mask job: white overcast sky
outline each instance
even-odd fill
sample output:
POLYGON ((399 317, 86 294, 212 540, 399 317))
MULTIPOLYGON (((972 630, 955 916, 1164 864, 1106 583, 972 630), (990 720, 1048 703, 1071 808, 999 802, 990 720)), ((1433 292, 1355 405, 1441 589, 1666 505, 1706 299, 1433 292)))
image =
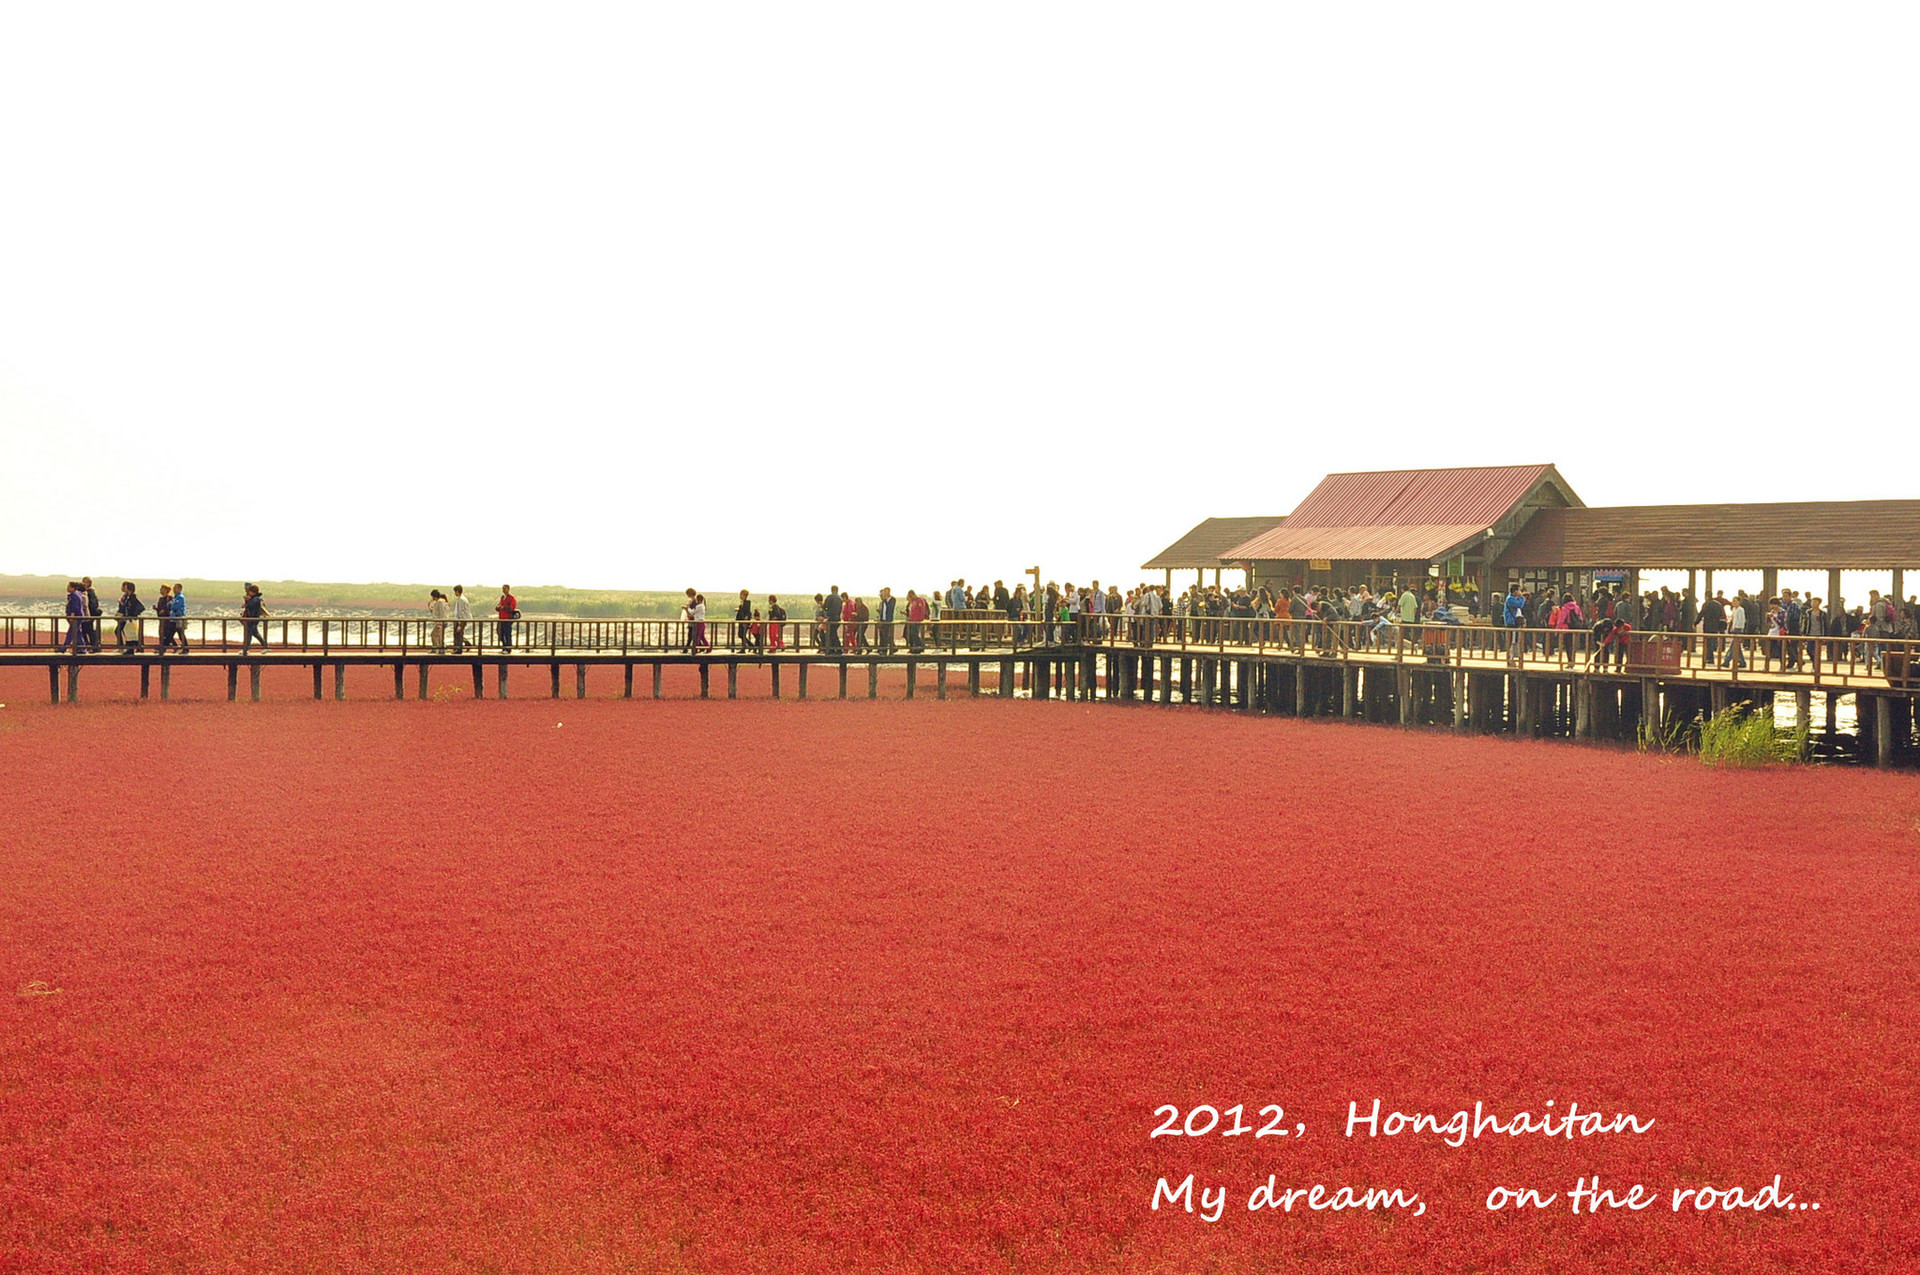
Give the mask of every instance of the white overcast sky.
POLYGON ((1204 515, 1285 512, 1328 470, 1554 461, 1589 504, 1919 496, 1920 8, 1909 5, 1051 5, 6 5, 0 9, 0 571, 733 589, 913 586, 1013 575, 1038 561, 1054 578, 1119 580, 1204 515))

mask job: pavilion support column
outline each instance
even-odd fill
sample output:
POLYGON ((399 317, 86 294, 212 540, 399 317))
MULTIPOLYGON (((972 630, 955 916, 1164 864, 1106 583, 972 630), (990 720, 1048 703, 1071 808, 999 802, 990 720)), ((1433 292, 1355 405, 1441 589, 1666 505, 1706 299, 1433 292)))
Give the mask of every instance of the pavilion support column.
POLYGON ((1778 568, 1768 567, 1762 569, 1762 602, 1778 595, 1778 568))
POLYGON ((1904 570, 1899 568, 1892 569, 1891 591, 1896 604, 1904 604, 1905 600, 1904 583, 1904 570))
POLYGON ((1713 568, 1704 568, 1704 592, 1696 598, 1696 602, 1704 602, 1705 598, 1712 596, 1714 589, 1714 575, 1713 568))
POLYGON ((1828 573, 1828 592, 1825 609, 1826 614, 1832 615, 1841 598, 1841 573, 1839 569, 1830 569, 1828 573))

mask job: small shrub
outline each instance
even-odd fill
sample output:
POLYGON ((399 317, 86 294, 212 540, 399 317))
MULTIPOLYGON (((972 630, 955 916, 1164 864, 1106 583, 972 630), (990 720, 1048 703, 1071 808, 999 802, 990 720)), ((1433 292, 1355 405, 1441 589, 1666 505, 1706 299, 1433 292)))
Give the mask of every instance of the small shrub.
POLYGON ((1799 761, 1806 756, 1807 731, 1778 728, 1769 714, 1754 711, 1750 704, 1735 704, 1700 722, 1698 752, 1702 761, 1709 765, 1760 766, 1781 762, 1799 761))

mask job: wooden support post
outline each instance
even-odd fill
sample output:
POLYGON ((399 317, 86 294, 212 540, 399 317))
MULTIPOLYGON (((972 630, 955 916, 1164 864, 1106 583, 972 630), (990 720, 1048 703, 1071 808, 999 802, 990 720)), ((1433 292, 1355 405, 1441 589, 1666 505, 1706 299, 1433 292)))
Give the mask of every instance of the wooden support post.
POLYGON ((727 670, 727 699, 738 699, 738 660, 729 660, 726 666, 727 670))
POLYGON ((496 666, 496 698, 504 701, 509 698, 508 667, 506 660, 502 658, 496 666))
POLYGON ((707 699, 710 695, 710 664, 702 661, 698 666, 701 699, 707 699))
POLYGON ((906 697, 909 701, 915 698, 917 690, 917 680, 918 664, 910 658, 906 663, 906 697))
POLYGON ((557 661, 550 664, 551 685, 550 698, 559 699, 561 694, 560 681, 560 665, 557 661))
POLYGON ((1012 697, 1015 689, 1015 678, 1014 661, 1010 659, 1003 659, 1000 663, 998 694, 1002 697, 1012 697))
POLYGON ((471 664, 471 672, 473 692, 473 697, 476 701, 484 698, 484 666, 478 662, 471 664))
POLYGON ((971 698, 978 698, 981 690, 981 668, 980 661, 976 658, 968 663, 968 691, 971 698))
MULTIPOLYGON (((149 698, 150 690, 150 680, 151 666, 143 661, 140 670, 140 696, 143 700, 149 698)), ((316 666, 315 686, 315 699, 319 698, 319 687, 318 666, 316 666)))
POLYGON ((1351 718, 1355 715, 1355 702, 1359 673, 1358 669, 1349 665, 1341 667, 1342 693, 1342 717, 1351 718))
POLYGON ((1873 726, 1875 765, 1883 768, 1892 765, 1895 741, 1892 726, 1892 697, 1887 695, 1876 695, 1872 697, 1873 703, 1873 726))
POLYGON ((1842 600, 1841 572, 1837 569, 1830 569, 1828 573, 1828 595, 1824 601, 1824 613, 1829 616, 1834 615, 1842 600))
POLYGON ((79 661, 75 660, 67 665, 67 681, 66 698, 68 703, 77 703, 78 691, 79 661))
POLYGON ((429 664, 424 660, 416 666, 416 695, 419 700, 426 701, 429 697, 429 664))
POLYGON ((587 695, 587 667, 585 663, 578 663, 576 667, 576 699, 584 699, 587 695))
MULTIPOLYGON (((652 698, 658 700, 662 698, 662 676, 663 666, 661 662, 656 661, 651 664, 652 698)), ((804 669, 802 675, 802 690, 804 696, 804 669)))
POLYGON ((1577 739, 1591 739, 1593 734, 1592 721, 1593 684, 1589 678, 1575 677, 1570 685, 1574 701, 1574 733, 1577 739))
POLYGON ((227 697, 230 703, 237 699, 237 684, 238 664, 228 663, 226 667, 227 675, 227 697))
POLYGON ((397 661, 393 664, 394 684, 394 699, 399 700, 404 699, 405 690, 404 683, 405 666, 397 661))
POLYGON ((163 662, 160 666, 160 697, 164 702, 170 698, 170 680, 172 665, 163 662))
POLYGON ((50 663, 48 667, 50 686, 50 704, 57 706, 61 701, 59 665, 50 663))
POLYGON ((838 698, 843 699, 847 698, 848 665, 843 658, 838 665, 838 698))
POLYGON ((1192 676, 1193 670, 1191 657, 1179 656, 1181 699, 1187 703, 1192 703, 1193 680, 1192 676))
MULTIPOLYGON (((1294 684, 1294 716, 1304 718, 1308 713, 1307 687, 1306 670, 1304 664, 1296 662, 1290 665, 1294 684)), ((1347 704, 1350 716, 1351 702, 1350 697, 1347 704)))
POLYGON ((798 664, 798 676, 797 695, 799 699, 805 701, 808 697, 808 676, 809 666, 804 660, 798 664))
POLYGON ((1729 687, 1726 683, 1715 682, 1710 686, 1711 706, 1711 715, 1717 716, 1729 707, 1729 687))
POLYGON ((782 690, 781 684, 782 674, 782 664, 776 660, 771 663, 770 668, 772 697, 777 700, 781 698, 782 690))
POLYGON ((1516 733, 1524 737, 1530 737, 1534 732, 1534 689, 1531 679, 1523 673, 1514 674, 1514 697, 1516 709, 1516 733))
POLYGON ((939 660, 936 664, 936 698, 943 701, 946 697, 947 663, 939 660))
MULTIPOLYGON (((623 686, 622 699, 631 699, 633 694, 634 666, 631 662, 626 662, 624 666, 623 686)), ((775 697, 778 698, 778 668, 776 664, 774 673, 775 689, 775 697)))
POLYGON ((868 694, 870 701, 878 698, 878 680, 879 664, 877 660, 869 663, 867 667, 868 677, 868 694))
POLYGON ((259 663, 255 661, 249 665, 250 679, 250 694, 252 702, 261 702, 261 671, 259 663))
POLYGON ((1454 729, 1458 732, 1466 732, 1469 724, 1469 676, 1464 669, 1456 669, 1451 675, 1453 706, 1453 719, 1454 729))
POLYGON ((1400 725, 1405 726, 1415 725, 1417 721, 1417 712, 1414 700, 1414 681, 1412 668, 1404 664, 1398 664, 1396 668, 1396 691, 1399 704, 1400 725))
POLYGON ((1795 718, 1794 727, 1795 731, 1811 733, 1811 700, 1812 692, 1810 688, 1800 688, 1795 690, 1795 718))

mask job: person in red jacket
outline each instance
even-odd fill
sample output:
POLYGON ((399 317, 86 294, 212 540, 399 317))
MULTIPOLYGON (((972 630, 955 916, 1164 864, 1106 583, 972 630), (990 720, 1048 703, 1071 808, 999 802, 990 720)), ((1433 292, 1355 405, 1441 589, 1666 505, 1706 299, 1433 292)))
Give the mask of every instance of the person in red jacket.
POLYGON ((512 647, 514 621, 518 616, 517 599, 511 592, 510 585, 503 584, 496 606, 499 642, 503 652, 509 652, 512 647))

